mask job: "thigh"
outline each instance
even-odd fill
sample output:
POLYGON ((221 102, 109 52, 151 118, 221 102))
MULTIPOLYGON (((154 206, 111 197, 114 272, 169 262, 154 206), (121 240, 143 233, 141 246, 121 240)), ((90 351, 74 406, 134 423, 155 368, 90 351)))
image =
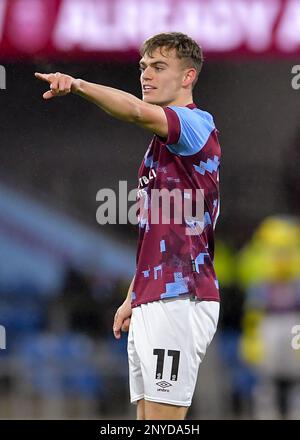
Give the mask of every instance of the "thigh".
POLYGON ((216 332, 219 316, 219 312, 220 306, 218 302, 214 301, 202 301, 196 300, 192 302, 191 311, 192 309, 191 323, 193 338, 193 344, 195 348, 198 359, 198 364, 200 365, 206 353, 207 349, 211 342, 216 332))
POLYGON ((184 420, 188 411, 188 407, 184 407, 161 403, 149 401, 144 401, 144 410, 145 420, 184 420))
POLYGON ((129 378, 130 399, 131 403, 135 404, 139 401, 144 398, 144 386, 140 359, 137 353, 135 339, 134 335, 138 329, 135 329, 135 318, 136 310, 134 310, 132 316, 128 334, 127 350, 128 354, 129 378))
POLYGON ((140 306, 138 311, 135 315, 134 326, 135 331, 134 336, 136 350, 140 361, 144 387, 144 399, 149 402, 154 402, 172 406, 185 407, 190 406, 197 375, 197 364, 196 351, 193 343, 191 322, 190 299, 188 295, 184 297, 168 300, 157 301, 140 306))

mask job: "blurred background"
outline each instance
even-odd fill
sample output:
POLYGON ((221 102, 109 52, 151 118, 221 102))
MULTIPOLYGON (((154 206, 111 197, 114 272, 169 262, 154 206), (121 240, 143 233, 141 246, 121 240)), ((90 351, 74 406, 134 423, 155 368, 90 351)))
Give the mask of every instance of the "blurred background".
POLYGON ((136 409, 129 404, 126 334, 120 341, 114 341, 111 330, 114 313, 125 297, 134 272, 137 227, 125 224, 99 225, 96 220, 98 189, 111 188, 119 195, 119 180, 127 181, 128 191, 137 187, 137 171, 152 136, 134 126, 114 120, 93 105, 73 96, 44 102, 41 95, 47 88, 34 78, 34 72, 62 72, 94 82, 122 89, 140 97, 138 49, 143 40, 160 31, 179 31, 188 33, 203 46, 206 61, 193 97, 196 104, 214 115, 223 152, 221 171, 221 211, 216 230, 216 266, 222 302, 219 329, 202 365, 189 419, 300 418, 300 350, 292 349, 293 327, 300 324, 300 89, 292 88, 292 67, 300 63, 300 0, 160 0, 154 4, 147 0, 0 0, 0 82, 0 324, 2 328, 0 354, 0 419, 134 419, 136 409))

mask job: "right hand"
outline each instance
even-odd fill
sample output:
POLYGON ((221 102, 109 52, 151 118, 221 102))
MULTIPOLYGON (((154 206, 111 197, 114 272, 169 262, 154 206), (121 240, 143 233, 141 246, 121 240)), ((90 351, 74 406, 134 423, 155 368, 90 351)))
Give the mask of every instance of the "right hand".
POLYGON ((42 81, 47 82, 50 86, 50 90, 49 90, 43 94, 43 98, 47 100, 57 96, 64 96, 70 93, 75 85, 76 79, 69 75, 64 74, 59 72, 47 74, 35 72, 35 77, 42 81))
POLYGON ((128 332, 131 319, 132 311, 131 304, 131 300, 126 299, 123 303, 118 309, 116 313, 114 318, 113 329, 114 336, 117 340, 121 338, 121 331, 126 332, 128 332))

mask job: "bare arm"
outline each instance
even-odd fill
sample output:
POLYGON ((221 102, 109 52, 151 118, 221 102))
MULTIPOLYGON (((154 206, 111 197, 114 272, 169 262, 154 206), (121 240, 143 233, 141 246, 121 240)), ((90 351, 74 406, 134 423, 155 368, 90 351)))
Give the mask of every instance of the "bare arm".
POLYGON ((64 96, 69 93, 74 93, 95 104, 107 113, 116 118, 125 121, 134 123, 163 137, 167 137, 168 131, 167 119, 163 110, 160 106, 146 103, 133 95, 120 90, 88 82, 81 79, 76 79, 68 75, 57 72, 56 74, 49 74, 35 73, 35 76, 39 79, 46 82, 50 85, 50 89, 43 94, 44 99, 50 99, 56 96, 64 96))
POLYGON ((134 276, 129 287, 127 295, 126 300, 131 301, 131 296, 133 288, 133 285, 135 280, 135 276, 134 276))
POLYGON ((132 311, 131 306, 131 295, 133 287, 135 277, 133 277, 132 281, 129 287, 126 299, 123 303, 118 309, 115 315, 114 319, 113 328, 113 332, 116 339, 120 339, 121 335, 121 331, 127 332, 130 324, 132 311))

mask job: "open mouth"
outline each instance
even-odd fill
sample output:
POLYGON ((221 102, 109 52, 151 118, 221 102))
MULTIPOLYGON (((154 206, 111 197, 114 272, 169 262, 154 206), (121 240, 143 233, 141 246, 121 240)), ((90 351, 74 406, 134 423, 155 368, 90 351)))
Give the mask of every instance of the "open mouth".
POLYGON ((143 92, 146 93, 147 93, 151 91, 156 89, 156 87, 148 85, 143 85, 142 88, 143 92))

